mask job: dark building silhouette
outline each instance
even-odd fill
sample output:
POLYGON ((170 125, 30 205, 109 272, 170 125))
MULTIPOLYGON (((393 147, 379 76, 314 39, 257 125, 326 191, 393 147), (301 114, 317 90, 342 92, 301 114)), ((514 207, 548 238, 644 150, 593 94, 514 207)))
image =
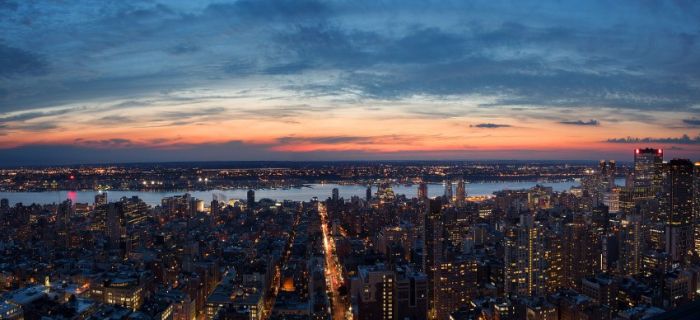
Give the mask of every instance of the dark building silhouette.
POLYGON ((424 230, 424 262, 423 267, 428 279, 428 304, 430 310, 435 310, 436 288, 435 286, 438 274, 437 272, 442 254, 442 243, 444 239, 443 235, 442 206, 442 199, 439 198, 435 199, 431 199, 425 215, 424 230))
POLYGON ((663 177, 662 192, 660 196, 660 202, 661 216, 666 219, 665 238, 666 250, 673 262, 680 262, 685 260, 688 256, 692 248, 693 232, 693 173, 694 167, 692 162, 686 159, 674 159, 664 164, 663 177))
POLYGON ((633 174, 634 174, 633 182, 634 194, 636 199, 653 199, 660 190, 662 179, 663 155, 663 149, 658 149, 646 148, 644 149, 635 149, 633 174))
POLYGON ((419 200, 423 200, 428 199, 428 187, 426 183, 425 182, 421 182, 418 187, 418 189, 417 196, 419 200))
POLYGON ((247 205, 252 208, 255 204, 255 191, 251 189, 247 191, 247 205))

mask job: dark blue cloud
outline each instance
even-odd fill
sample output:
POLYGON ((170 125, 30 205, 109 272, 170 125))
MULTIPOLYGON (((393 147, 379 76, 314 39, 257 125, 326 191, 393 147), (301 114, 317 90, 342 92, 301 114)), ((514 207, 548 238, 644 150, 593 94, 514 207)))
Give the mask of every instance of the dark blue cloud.
POLYGON ((689 126, 700 126, 700 119, 693 118, 691 119, 683 119, 683 123, 689 126))
POLYGON ((653 138, 649 137, 643 138, 628 137, 624 138, 616 138, 608 139, 607 142, 612 143, 638 144, 641 143, 658 143, 671 144, 694 145, 700 145, 700 135, 692 138, 686 134, 682 136, 677 138, 673 137, 661 138, 653 138))
POLYGON ((5 45, 0 40, 0 77, 9 77, 34 76, 46 73, 47 71, 47 64, 42 58, 37 55, 27 51, 5 45))
POLYGON ((179 43, 168 49, 167 52, 168 52, 175 55, 179 55, 193 53, 201 50, 201 47, 195 45, 184 43, 179 43))
POLYGON ((94 140, 78 138, 73 142, 84 147, 107 148, 117 148, 132 147, 134 146, 133 142, 129 139, 121 138, 114 138, 108 139, 94 140))
POLYGON ((333 144, 356 143, 367 143, 370 139, 369 137, 353 136, 334 136, 312 137, 304 137, 288 136, 286 137, 281 137, 277 139, 277 142, 283 145, 288 144, 309 144, 307 143, 316 144, 333 144))
POLYGON ((5 116, 0 115, 0 124, 4 123, 13 122, 23 122, 28 120, 32 120, 40 118, 65 114, 78 110, 85 109, 83 108, 73 108, 71 109, 62 109, 51 111, 41 111, 27 112, 13 115, 5 116))
POLYGON ((10 0, 0 0, 0 10, 14 11, 15 10, 18 8, 18 4, 14 1, 10 0))
POLYGON ((161 119, 171 119, 175 120, 180 119, 187 119, 200 117, 215 116, 223 113, 227 110, 222 107, 213 107, 209 108, 205 108, 191 111, 172 111, 160 113, 158 117, 161 119))
POLYGON ((297 20, 306 18, 311 19, 317 19, 321 16, 326 16, 331 9, 325 1, 305 0, 241 0, 230 3, 214 3, 207 7, 204 14, 209 14, 213 16, 220 16, 224 17, 258 21, 262 19, 274 20, 278 19, 286 21, 293 19, 297 20))
POLYGON ((0 96, 0 112, 111 98, 134 98, 193 87, 205 87, 234 79, 285 79, 288 87, 309 95, 332 95, 351 92, 361 98, 402 99, 417 95, 490 95, 499 97, 492 105, 533 105, 563 108, 606 107, 648 110, 675 110, 693 112, 700 99, 700 47, 700 3, 689 1, 577 1, 543 2, 479 1, 469 2, 276 0, 181 3, 155 0, 100 3, 77 1, 66 4, 2 1, 0 7, 7 19, 0 21, 4 40, 0 46, 0 87, 7 93, 0 96), (11 75, 14 81, 1 79, 11 75), (332 71, 332 78, 322 75, 332 71))
POLYGON ((200 161, 228 159, 253 160, 264 159, 270 159, 274 154, 259 146, 249 145, 236 141, 219 144, 187 145, 176 148, 163 149, 133 146, 130 140, 126 139, 115 138, 102 140, 79 140, 73 145, 31 145, 8 149, 3 149, 0 153, 0 163, 5 166, 62 164, 99 163, 148 162, 177 161, 200 161), (48 153, 52 157, 45 157, 48 153))
POLYGON ((416 138, 411 136, 386 135, 378 136, 342 136, 324 136, 312 137, 288 136, 277 138, 276 141, 279 145, 298 144, 321 144, 325 145, 342 144, 346 144, 350 143, 355 144, 364 144, 387 143, 387 142, 394 143, 410 143, 416 140, 416 138))
POLYGON ((471 125, 469 126, 471 127, 482 128, 486 128, 491 129, 496 128, 511 127, 511 125, 504 124, 486 123, 479 123, 481 124, 471 125))
POLYGON ((560 121, 559 123, 568 125, 587 126, 597 126, 601 123, 597 120, 591 119, 587 121, 581 120, 574 120, 560 121))

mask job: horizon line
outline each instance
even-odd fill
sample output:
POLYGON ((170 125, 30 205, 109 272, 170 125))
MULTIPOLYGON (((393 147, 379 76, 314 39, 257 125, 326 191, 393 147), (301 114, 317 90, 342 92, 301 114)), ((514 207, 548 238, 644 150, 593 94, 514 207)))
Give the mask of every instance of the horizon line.
POLYGON ((531 163, 536 162, 565 163, 581 163, 607 161, 613 161, 623 163, 633 163, 633 160, 601 159, 593 160, 595 159, 380 159, 364 160, 360 159, 344 160, 340 159, 338 160, 203 160, 181 161, 150 161, 126 162, 79 163, 65 164, 47 164, 25 165, 0 165, 0 169, 31 168, 62 167, 85 166, 122 166, 147 165, 170 164, 168 165, 183 164, 209 163, 213 164, 222 163, 295 163, 299 164, 308 163, 371 163, 392 162, 396 163, 407 162, 433 162, 437 163, 460 162, 527 162, 531 163))

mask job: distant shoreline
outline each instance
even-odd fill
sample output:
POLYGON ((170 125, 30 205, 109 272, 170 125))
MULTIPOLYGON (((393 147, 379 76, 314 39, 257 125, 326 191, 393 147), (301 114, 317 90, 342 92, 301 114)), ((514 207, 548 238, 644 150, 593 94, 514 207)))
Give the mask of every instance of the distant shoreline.
MULTIPOLYGON (((236 187, 228 188, 222 187, 200 188, 175 188, 153 189, 120 189, 116 188, 108 189, 91 189, 87 188, 79 189, 34 189, 30 190, 10 189, 0 189, 0 192, 19 193, 68 192, 108 192, 112 191, 117 192, 200 192, 215 191, 219 190, 224 191, 249 190, 283 190, 296 189, 313 188, 313 185, 324 184, 346 186, 366 186, 370 185, 375 186, 380 182, 367 183, 359 182, 350 182, 346 180, 338 181, 322 181, 291 185, 283 187, 254 187, 250 188, 242 187, 236 187)), ((505 183, 519 183, 536 182, 547 183, 576 182, 581 178, 567 178, 565 179, 515 179, 487 180, 483 179, 479 180, 465 180, 465 183, 470 184, 505 183)), ((419 183, 408 183, 395 181, 390 184, 393 186, 401 185, 406 186, 417 186, 419 183)), ((439 185, 443 182, 437 181, 425 181, 429 185, 439 185)))

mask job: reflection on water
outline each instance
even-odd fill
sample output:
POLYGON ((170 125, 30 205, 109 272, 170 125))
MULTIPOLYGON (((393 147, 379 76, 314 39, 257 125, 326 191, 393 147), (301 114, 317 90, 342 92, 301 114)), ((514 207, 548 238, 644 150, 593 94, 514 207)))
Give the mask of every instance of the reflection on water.
POLYGON ((68 191, 67 194, 66 198, 71 200, 74 203, 76 203, 78 198, 78 192, 76 191, 68 191))

